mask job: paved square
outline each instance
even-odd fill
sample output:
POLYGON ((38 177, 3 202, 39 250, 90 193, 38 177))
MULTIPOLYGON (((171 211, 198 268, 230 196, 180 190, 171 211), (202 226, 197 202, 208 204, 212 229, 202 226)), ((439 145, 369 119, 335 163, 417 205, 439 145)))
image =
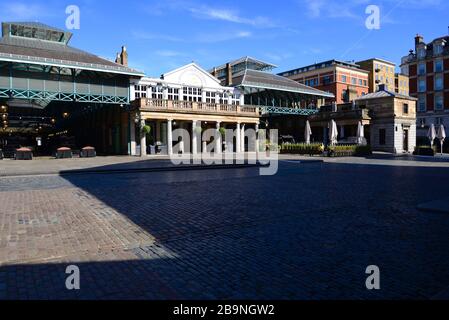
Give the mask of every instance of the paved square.
POLYGON ((398 160, 391 160, 390 165, 381 164, 371 165, 337 161, 320 164, 299 164, 281 161, 277 176, 258 176, 258 168, 117 174, 55 175, 8 177, 0 177, 0 299, 168 299, 262 299, 431 298, 449 287, 449 214, 417 211, 418 204, 448 197, 449 166, 404 165, 398 160), (65 288, 66 266, 76 264, 81 271, 81 290, 71 292, 65 288), (367 265, 378 265, 381 272, 381 291, 368 291, 365 287, 367 265))

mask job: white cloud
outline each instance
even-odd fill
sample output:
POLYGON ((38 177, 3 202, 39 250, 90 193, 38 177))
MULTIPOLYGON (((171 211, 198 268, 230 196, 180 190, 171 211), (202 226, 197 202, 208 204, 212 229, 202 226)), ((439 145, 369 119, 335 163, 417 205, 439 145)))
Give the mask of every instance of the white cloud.
POLYGON ((243 24, 259 27, 274 27, 274 23, 268 18, 259 16, 252 18, 248 18, 240 16, 236 11, 228 9, 220 9, 203 6, 201 7, 190 7, 189 11, 199 18, 207 19, 220 20, 234 23, 243 24))
POLYGON ((132 34, 133 38, 141 40, 161 40, 175 42, 183 42, 186 40, 181 38, 159 33, 151 33, 139 31, 133 31, 132 34))
MULTIPOLYGON (((161 34, 156 34, 137 31, 133 31, 132 35, 135 39, 146 40, 160 40, 172 42, 178 42, 201 43, 211 43, 222 42, 237 39, 244 38, 248 38, 252 36, 252 33, 248 31, 236 31, 208 33, 198 33, 193 35, 187 39, 180 38, 169 35, 161 34)), ((175 52, 161 51, 160 54, 161 55, 165 53, 167 56, 175 52)))
POLYGON ((252 33, 248 31, 236 31, 238 32, 234 32, 212 33, 205 33, 196 35, 193 39, 195 42, 206 43, 211 43, 228 41, 237 39, 248 38, 252 36, 252 33))
POLYGON ((184 55, 180 52, 179 52, 171 50, 157 50, 155 53, 160 56, 165 57, 174 57, 184 55))
MULTIPOLYGON (((334 0, 297 0, 298 4, 303 8, 305 8, 308 15, 312 18, 345 18, 362 19, 366 16, 364 10, 367 5, 373 4, 373 0, 350 0, 346 1, 334 0)), ((378 0, 376 4, 385 8, 385 12, 393 11, 398 8, 413 10, 416 9, 433 8, 443 3, 443 0, 378 0)))

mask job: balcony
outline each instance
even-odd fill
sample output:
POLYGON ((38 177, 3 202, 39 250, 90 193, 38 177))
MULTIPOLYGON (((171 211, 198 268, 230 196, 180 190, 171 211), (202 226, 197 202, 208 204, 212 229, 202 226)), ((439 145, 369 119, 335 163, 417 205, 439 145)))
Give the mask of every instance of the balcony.
POLYGON ((217 115, 236 116, 252 117, 259 118, 259 109, 257 106, 220 104, 214 103, 197 102, 173 100, 164 100, 145 98, 141 98, 132 102, 133 105, 137 107, 142 111, 153 112, 169 112, 180 113, 203 114, 217 115))

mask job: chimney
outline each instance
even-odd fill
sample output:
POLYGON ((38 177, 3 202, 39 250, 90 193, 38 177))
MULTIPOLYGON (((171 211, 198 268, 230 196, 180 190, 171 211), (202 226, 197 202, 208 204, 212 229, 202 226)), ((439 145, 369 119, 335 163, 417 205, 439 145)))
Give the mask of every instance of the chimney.
POLYGON ((230 63, 227 63, 226 66, 226 85, 228 86, 232 86, 232 69, 230 63))
POLYGON ((115 63, 120 64, 122 64, 120 55, 121 54, 117 53, 115 61, 115 63))
POLYGON ((122 65, 124 66, 128 66, 128 54, 126 48, 126 46, 122 46, 122 50, 120 56, 120 60, 122 65))
POLYGON ((378 91, 380 92, 381 91, 386 91, 386 89, 385 84, 380 84, 379 87, 378 91))
POLYGON ((424 43, 424 39, 423 36, 422 36, 418 34, 417 34, 415 38, 415 46, 417 46, 422 43, 424 43))

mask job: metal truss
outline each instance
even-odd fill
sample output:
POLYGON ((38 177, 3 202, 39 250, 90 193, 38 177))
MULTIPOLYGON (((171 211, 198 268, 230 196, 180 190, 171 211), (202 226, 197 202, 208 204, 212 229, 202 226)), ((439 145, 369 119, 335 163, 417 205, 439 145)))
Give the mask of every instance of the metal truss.
POLYGON ((261 106, 263 107, 259 107, 262 115, 273 114, 297 115, 307 116, 312 115, 318 113, 318 110, 314 109, 291 108, 283 107, 277 107, 261 106))
POLYGON ((21 89, 4 89, 0 88, 0 98, 10 98, 23 99, 43 101, 47 101, 48 103, 52 101, 58 101, 94 103, 117 104, 129 104, 129 98, 121 96, 97 95, 91 94, 69 93, 57 92, 41 91, 21 89))

